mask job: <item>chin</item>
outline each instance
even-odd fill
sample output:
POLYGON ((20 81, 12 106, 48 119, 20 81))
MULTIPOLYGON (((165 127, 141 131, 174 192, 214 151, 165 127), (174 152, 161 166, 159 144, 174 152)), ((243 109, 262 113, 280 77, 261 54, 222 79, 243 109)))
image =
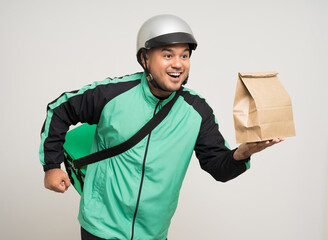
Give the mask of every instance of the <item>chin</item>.
POLYGON ((179 83, 166 87, 166 90, 173 92, 179 90, 182 85, 182 83, 179 83))
POLYGON ((167 82, 170 83, 165 86, 167 89, 171 89, 173 91, 177 91, 182 85, 184 81, 185 80, 181 80, 174 82, 175 81, 171 81, 167 82))

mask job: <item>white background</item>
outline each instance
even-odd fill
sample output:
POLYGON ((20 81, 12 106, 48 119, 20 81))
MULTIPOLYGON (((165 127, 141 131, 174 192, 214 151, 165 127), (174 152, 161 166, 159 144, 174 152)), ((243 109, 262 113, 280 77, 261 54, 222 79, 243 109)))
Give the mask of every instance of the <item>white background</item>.
POLYGON ((41 126, 45 117, 47 103, 58 97, 62 92, 74 90, 92 82, 102 80, 109 76, 114 77, 141 71, 135 57, 136 34, 141 24, 150 17, 162 13, 176 14, 186 20, 192 28, 199 43, 197 51, 193 53, 190 80, 187 86, 195 90, 206 98, 213 108, 220 124, 221 131, 232 147, 236 147, 233 128, 232 108, 238 72, 265 71, 279 71, 279 78, 291 96, 297 136, 252 157, 250 170, 238 178, 225 184, 217 182, 208 174, 200 169, 197 159, 193 157, 182 188, 178 208, 172 222, 169 234, 169 240, 199 239, 248 240, 318 240, 327 239, 327 230, 328 112, 327 107, 328 1, 304 0, 246 1, 242 0, 212 1, 169 0, 165 1, 98 1, 0 0, 0 71, 1 87, 0 102, 1 112, 0 123, 1 127, 0 150, 1 158, 0 239, 79 239, 79 225, 77 219, 79 197, 73 188, 64 194, 54 193, 43 188, 43 171, 38 159, 41 126))

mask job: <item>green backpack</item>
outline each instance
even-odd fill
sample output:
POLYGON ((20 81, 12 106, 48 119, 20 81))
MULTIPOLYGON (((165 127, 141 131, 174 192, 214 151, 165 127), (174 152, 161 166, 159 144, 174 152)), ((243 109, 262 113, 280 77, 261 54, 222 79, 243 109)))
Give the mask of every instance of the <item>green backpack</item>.
POLYGON ((64 164, 69 177, 72 184, 79 194, 81 195, 83 189, 83 185, 86 172, 87 166, 83 166, 79 168, 75 168, 72 164, 72 160, 78 159, 86 156, 90 154, 93 140, 96 128, 97 125, 84 124, 71 130, 66 134, 64 147, 65 157, 64 164))

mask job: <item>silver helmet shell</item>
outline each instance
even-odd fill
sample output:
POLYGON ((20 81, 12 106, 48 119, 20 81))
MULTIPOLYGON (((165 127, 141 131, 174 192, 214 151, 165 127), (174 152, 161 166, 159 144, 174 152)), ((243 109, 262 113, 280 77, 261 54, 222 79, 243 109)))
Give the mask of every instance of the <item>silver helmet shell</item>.
POLYGON ((164 14, 166 15, 158 15, 151 18, 146 21, 141 27, 138 33, 137 42, 137 55, 139 55, 141 49, 151 49, 149 48, 172 44, 185 43, 189 44, 191 50, 195 50, 197 46, 197 42, 194 37, 191 29, 187 23, 179 17, 172 15, 164 14))

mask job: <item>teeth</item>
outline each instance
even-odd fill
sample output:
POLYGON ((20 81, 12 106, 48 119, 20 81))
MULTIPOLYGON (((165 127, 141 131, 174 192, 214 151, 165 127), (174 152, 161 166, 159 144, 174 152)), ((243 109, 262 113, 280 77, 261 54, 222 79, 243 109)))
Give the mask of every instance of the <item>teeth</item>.
POLYGON ((171 76, 177 77, 180 76, 180 73, 167 73, 171 76))

